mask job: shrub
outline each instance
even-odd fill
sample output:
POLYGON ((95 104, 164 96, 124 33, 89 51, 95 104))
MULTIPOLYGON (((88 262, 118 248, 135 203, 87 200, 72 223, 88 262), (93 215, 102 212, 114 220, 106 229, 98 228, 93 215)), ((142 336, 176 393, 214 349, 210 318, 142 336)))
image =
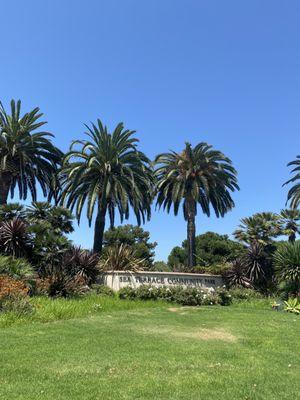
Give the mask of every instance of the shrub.
POLYGON ((139 257, 136 252, 134 248, 126 244, 122 243, 107 247, 101 256, 99 264, 100 268, 105 271, 108 270, 132 271, 143 270, 146 264, 146 260, 139 257))
POLYGON ((8 256, 4 256, 0 255, 0 275, 7 275, 15 279, 27 279, 31 278, 34 274, 33 268, 27 260, 21 258, 17 259, 12 258, 14 257, 8 256))
POLYGON ((29 235, 26 229, 26 225, 22 219, 14 218, 12 220, 2 221, 0 228, 0 247, 2 252, 6 255, 10 255, 14 257, 21 257, 27 254, 31 244, 29 235))
POLYGON ((8 276, 0 276, 0 312, 8 312, 10 311, 22 314, 30 312, 34 309, 28 301, 28 294, 29 290, 25 283, 20 280, 14 279, 8 276))
POLYGON ((248 301, 256 299, 260 299, 263 298, 263 295, 259 292, 249 288, 247 288, 236 286, 236 287, 229 289, 228 293, 231 295, 232 300, 239 301, 248 301))
POLYGON ((276 272, 279 279, 282 282, 290 283, 293 287, 293 291, 296 294, 300 292, 300 241, 293 243, 285 243, 280 246, 274 255, 274 260, 276 272))
POLYGON ((109 296, 113 297, 115 294, 113 290, 109 287, 107 285, 99 284, 94 284, 92 285, 91 286, 91 291, 98 295, 109 296))
POLYGON ((142 285, 137 288, 125 287, 119 290, 118 295, 120 299, 128 299, 135 300, 133 299, 146 300, 163 300, 187 306, 212 305, 216 304, 225 305, 229 305, 231 302, 231 295, 224 289, 219 289, 214 292, 205 291, 198 288, 185 288, 180 286, 168 287, 159 287, 157 288, 150 285, 142 285))
POLYGON ((100 271, 98 266, 99 258, 98 254, 88 250, 85 250, 80 247, 72 246, 64 255, 62 261, 62 267, 66 274, 71 277, 78 278, 82 278, 85 282, 87 284, 95 283, 97 277, 100 271))

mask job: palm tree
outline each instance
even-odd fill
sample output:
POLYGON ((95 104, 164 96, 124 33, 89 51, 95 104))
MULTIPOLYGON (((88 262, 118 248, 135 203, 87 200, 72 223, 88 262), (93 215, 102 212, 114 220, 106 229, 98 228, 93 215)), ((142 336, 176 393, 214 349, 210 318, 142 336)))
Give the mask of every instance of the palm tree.
POLYGON ((62 201, 69 209, 74 210, 79 223, 84 203, 87 207, 87 216, 90 226, 96 205, 97 212, 94 235, 94 251, 101 252, 106 215, 109 214, 110 224, 114 227, 115 210, 118 209, 121 221, 128 219, 130 206, 132 208, 139 224, 150 218, 150 206, 152 198, 153 174, 149 161, 145 154, 137 150, 137 139, 133 137, 135 131, 125 130, 122 123, 118 124, 111 135, 107 129, 98 118, 97 124, 92 124, 90 128, 86 124, 88 140, 82 141, 73 141, 69 153, 65 155, 63 170, 63 186, 62 201), (81 145, 79 151, 73 148, 77 145, 81 145))
POLYGON ((287 235, 290 242, 295 242, 297 233, 299 233, 300 231, 300 210, 294 209, 284 209, 286 210, 282 210, 280 215, 281 217, 281 221, 284 226, 284 233, 287 235))
POLYGON ((283 184, 285 185, 296 182, 293 187, 289 190, 287 200, 287 202, 290 202, 290 207, 293 208, 297 208, 300 203, 300 155, 298 155, 295 160, 289 163, 288 162, 288 166, 292 166, 294 167, 291 172, 296 174, 290 179, 286 182, 283 184))
POLYGON ((195 255, 195 219, 197 212, 197 205, 199 204, 204 214, 210 216, 211 206, 217 217, 223 217, 225 213, 233 208, 234 204, 230 192, 240 189, 237 184, 236 172, 229 158, 219 151, 213 150, 211 146, 206 143, 200 143, 193 148, 189 143, 186 143, 185 149, 181 153, 171 152, 158 155, 155 160, 157 167, 155 172, 157 179, 157 205, 164 208, 169 212, 172 206, 174 207, 174 214, 177 215, 181 203, 183 200, 183 211, 184 217, 187 222, 188 260, 188 267, 190 268, 194 266, 196 262, 195 255))
POLYGON ((263 212, 261 213, 257 213, 252 216, 242 219, 238 229, 233 233, 236 239, 249 245, 260 244, 266 246, 272 243, 272 239, 282 234, 282 225, 280 219, 278 215, 271 212, 263 212))
POLYGON ((6 204, 9 192, 10 191, 13 198, 15 188, 17 185, 19 192, 19 197, 25 201, 29 190, 34 201, 36 200, 36 183, 38 182, 43 192, 44 196, 51 196, 51 190, 52 182, 62 158, 62 153, 52 143, 48 137, 53 137, 52 134, 45 132, 34 132, 47 122, 40 121, 41 114, 38 107, 20 117, 21 105, 20 99, 16 103, 13 99, 11 102, 11 111, 10 116, 6 111, 0 101, 0 205, 6 204))

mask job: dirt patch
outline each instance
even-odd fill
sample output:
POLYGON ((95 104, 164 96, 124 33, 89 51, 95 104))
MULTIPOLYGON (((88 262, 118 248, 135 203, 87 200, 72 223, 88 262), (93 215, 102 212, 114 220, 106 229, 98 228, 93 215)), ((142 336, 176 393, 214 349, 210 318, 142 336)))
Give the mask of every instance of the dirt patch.
POLYGON ((179 312, 181 309, 177 307, 171 307, 167 309, 169 310, 167 311, 174 312, 179 312))
POLYGON ((227 331, 223 329, 207 329, 205 328, 201 329, 197 329, 183 330, 179 328, 174 327, 174 328, 163 326, 158 326, 156 327, 143 328, 142 331, 145 334, 162 335, 179 339, 204 340, 206 341, 211 340, 219 340, 227 342, 235 342, 239 339, 236 336, 227 331))

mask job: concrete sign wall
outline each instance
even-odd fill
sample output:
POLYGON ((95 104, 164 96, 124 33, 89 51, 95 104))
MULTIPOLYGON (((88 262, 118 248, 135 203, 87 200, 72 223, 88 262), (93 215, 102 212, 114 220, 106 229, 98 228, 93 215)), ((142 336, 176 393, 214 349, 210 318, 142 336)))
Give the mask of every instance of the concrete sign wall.
POLYGON ((212 290, 223 285, 222 277, 218 275, 202 274, 163 272, 155 272, 143 271, 135 272, 113 271, 108 271, 103 276, 102 282, 114 290, 117 291, 123 287, 127 286, 136 287, 143 285, 151 285, 155 287, 167 286, 168 287, 179 285, 185 287, 192 287, 201 288, 209 290, 212 290))

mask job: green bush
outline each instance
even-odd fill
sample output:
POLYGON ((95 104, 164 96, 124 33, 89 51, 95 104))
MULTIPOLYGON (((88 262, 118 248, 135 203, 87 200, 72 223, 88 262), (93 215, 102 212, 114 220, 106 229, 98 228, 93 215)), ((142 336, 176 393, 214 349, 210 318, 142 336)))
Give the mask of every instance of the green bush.
POLYGON ((109 287, 107 285, 101 284, 95 284, 91 285, 91 292, 99 295, 108 296, 112 296, 112 298, 115 294, 113 290, 109 287))
POLYGON ((228 290, 228 294, 231 295, 231 299, 234 301, 250 301, 256 299, 262 299, 264 296, 259 292, 249 288, 239 287, 238 286, 228 290))
POLYGON ((184 288, 180 286, 170 287, 161 287, 157 288, 150 285, 142 285, 137 288, 125 287, 119 290, 118 295, 120 299, 143 300, 163 300, 187 306, 213 305, 218 304, 223 305, 227 305, 231 304, 231 295, 224 289, 219 289, 215 292, 211 292, 195 288, 184 288))
POLYGON ((14 259, 13 257, 9 256, 0 255, 0 275, 7 275, 15 279, 28 279, 32 277, 34 273, 33 269, 29 262, 27 260, 20 258, 14 259))

